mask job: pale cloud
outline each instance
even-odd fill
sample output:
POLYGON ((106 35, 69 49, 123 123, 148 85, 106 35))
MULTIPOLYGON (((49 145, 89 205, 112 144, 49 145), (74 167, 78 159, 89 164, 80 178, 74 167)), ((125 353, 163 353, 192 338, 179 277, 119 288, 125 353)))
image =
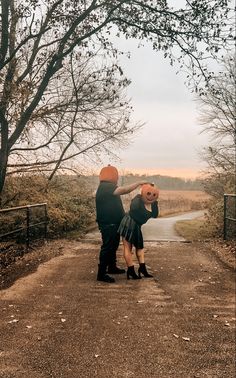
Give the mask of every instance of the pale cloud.
POLYGON ((137 41, 125 41, 125 50, 131 50, 131 59, 121 58, 121 64, 127 77, 131 79, 132 83, 128 89, 128 94, 131 98, 134 110, 133 117, 134 121, 146 122, 142 129, 134 137, 133 141, 127 149, 120 152, 119 156, 121 160, 118 164, 122 169, 137 172, 168 172, 171 176, 179 175, 183 177, 196 177, 204 166, 199 155, 203 145, 207 145, 207 139, 206 135, 200 135, 201 128, 197 120, 197 110, 193 95, 187 88, 184 83, 184 74, 176 75, 177 66, 175 67, 170 66, 168 60, 164 59, 161 53, 153 51, 151 46, 146 45, 145 47, 137 48, 137 41))

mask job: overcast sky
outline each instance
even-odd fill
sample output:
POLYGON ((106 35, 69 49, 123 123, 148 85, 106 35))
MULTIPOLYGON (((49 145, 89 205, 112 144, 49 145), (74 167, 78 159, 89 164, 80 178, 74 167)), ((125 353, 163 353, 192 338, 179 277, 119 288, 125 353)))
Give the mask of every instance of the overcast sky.
POLYGON ((185 87, 183 74, 176 75, 179 66, 170 66, 168 59, 164 59, 162 53, 153 51, 150 44, 137 49, 138 42, 127 40, 123 43, 119 42, 123 49, 131 52, 131 58, 120 57, 120 62, 126 76, 131 79, 132 83, 128 89, 128 96, 131 97, 134 110, 132 120, 145 122, 144 127, 135 135, 131 144, 123 151, 119 152, 120 161, 104 161, 115 165, 123 171, 146 173, 153 173, 190 178, 198 177, 204 165, 199 156, 202 146, 207 144, 207 135, 200 135, 201 127, 197 119, 197 108, 190 90, 185 87))
MULTIPOLYGON (((202 127, 199 123, 197 106, 193 95, 184 83, 186 79, 183 73, 177 75, 178 65, 172 67, 168 59, 164 59, 162 52, 153 51, 151 44, 145 43, 145 47, 138 48, 138 41, 132 40, 120 39, 116 42, 121 51, 130 51, 131 59, 120 56, 120 62, 125 74, 132 82, 128 89, 128 95, 131 99, 134 110, 133 115, 134 122, 145 122, 144 127, 135 135, 131 144, 123 151, 116 151, 120 158, 120 162, 107 157, 103 159, 104 165, 109 163, 117 166, 120 172, 145 173, 151 173, 188 178, 195 178, 200 176, 206 165, 201 158, 201 152, 204 146, 210 145, 209 136, 201 133, 202 127)), ((185 6, 185 0, 169 0, 169 4, 177 8, 185 6)), ((211 62, 213 69, 217 68, 215 62, 211 62)))

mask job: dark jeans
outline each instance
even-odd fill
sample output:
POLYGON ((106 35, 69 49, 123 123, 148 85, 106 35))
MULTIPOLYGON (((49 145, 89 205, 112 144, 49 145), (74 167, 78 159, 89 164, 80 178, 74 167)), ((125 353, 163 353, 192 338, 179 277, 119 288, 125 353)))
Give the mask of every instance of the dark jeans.
POLYGON ((116 252, 119 246, 120 239, 120 235, 117 232, 119 225, 117 224, 111 224, 107 225, 99 225, 99 229, 101 233, 102 239, 102 244, 100 252, 99 260, 100 264, 105 270, 107 266, 115 266, 116 264, 116 252))

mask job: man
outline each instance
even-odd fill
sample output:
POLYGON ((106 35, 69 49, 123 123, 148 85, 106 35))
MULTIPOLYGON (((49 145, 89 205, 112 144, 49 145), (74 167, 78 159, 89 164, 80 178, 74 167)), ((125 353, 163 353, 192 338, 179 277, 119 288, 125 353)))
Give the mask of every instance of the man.
POLYGON ((98 269, 97 280, 111 283, 116 281, 106 273, 108 268, 108 274, 118 274, 125 273, 125 270, 117 267, 116 262, 116 252, 119 246, 120 236, 117 232, 120 223, 125 213, 120 196, 131 192, 140 186, 147 183, 146 181, 137 182, 127 186, 117 186, 118 178, 118 172, 116 168, 110 165, 103 167, 99 175, 100 184, 99 185, 96 194, 96 218, 102 239, 102 243, 100 252, 98 269))

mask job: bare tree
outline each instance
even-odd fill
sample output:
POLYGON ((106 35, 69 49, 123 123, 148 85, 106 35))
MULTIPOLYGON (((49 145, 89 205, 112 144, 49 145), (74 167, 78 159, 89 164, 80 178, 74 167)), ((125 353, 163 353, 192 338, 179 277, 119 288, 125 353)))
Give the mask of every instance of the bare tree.
MULTIPOLYGON (((208 204, 208 222, 214 236, 221 236, 223 232, 223 216, 224 206, 223 193, 234 193, 236 186, 236 129, 235 118, 236 112, 235 73, 235 64, 234 57, 229 55, 226 59, 221 71, 212 79, 208 88, 204 95, 197 100, 200 108, 200 121, 203 127, 203 132, 209 133, 210 139, 210 144, 203 149, 202 159, 207 163, 206 169, 204 171, 204 190, 212 196, 208 204)), ((235 209, 232 202, 232 207, 231 211, 235 214, 235 209)))
MULTIPOLYGON (((78 54, 85 50, 95 49, 98 43, 107 53, 116 55, 116 50, 109 40, 112 27, 116 35, 123 34, 128 38, 136 38, 151 41, 154 49, 163 51, 165 57, 169 58, 172 64, 176 59, 183 65, 188 66, 197 86, 201 83, 202 78, 208 79, 207 70, 203 63, 209 55, 213 56, 219 52, 222 47, 226 48, 232 37, 231 32, 227 27, 230 2, 226 0, 214 0, 186 1, 186 6, 182 8, 171 7, 166 0, 154 1, 83 0, 79 1, 51 0, 44 2, 40 0, 1 0, 0 49, 0 121, 1 129, 0 164, 0 194, 4 185, 10 154, 19 152, 19 143, 23 141, 30 129, 38 123, 34 122, 38 115, 43 102, 48 100, 47 93, 55 82, 55 78, 63 72, 63 67, 67 59, 73 51, 78 54), (180 55, 175 59, 173 52, 173 47, 179 47, 180 55)), ((61 153, 58 160, 59 164, 66 159, 68 150, 61 153)), ((73 121, 70 131, 71 135, 75 132, 77 122, 73 121)), ((80 112, 77 108, 77 115, 71 116, 76 118, 80 112)), ((49 128, 57 127, 50 123, 49 128)), ((54 136, 53 132, 49 134, 49 138, 54 136)))
POLYGON ((225 60, 223 70, 219 72, 217 76, 211 80, 210 84, 205 94, 200 97, 198 101, 200 112, 200 122, 203 127, 203 132, 210 134, 210 145, 204 148, 203 157, 207 164, 206 174, 207 176, 206 185, 209 192, 215 196, 222 196, 225 190, 235 190, 236 160, 236 125, 235 121, 236 111, 236 95, 235 91, 236 77, 235 61, 233 56, 228 56, 225 60))
MULTIPOLYGON (((77 157, 81 155, 88 155, 90 159, 97 159, 102 151, 112 154, 115 149, 114 147, 125 145, 127 137, 133 133, 141 125, 129 123, 131 107, 126 98, 124 91, 129 82, 124 76, 122 70, 114 61, 111 65, 110 59, 104 57, 100 50, 94 53, 90 51, 85 55, 72 54, 66 59, 60 74, 52 78, 39 105, 21 135, 18 141, 11 150, 9 157, 8 173, 44 171, 49 173, 50 181, 58 169, 76 169, 78 164, 77 157)), ((14 105, 18 109, 22 100, 22 94, 19 94, 19 98, 14 105)), ((13 117, 11 124, 15 123, 13 117)))

